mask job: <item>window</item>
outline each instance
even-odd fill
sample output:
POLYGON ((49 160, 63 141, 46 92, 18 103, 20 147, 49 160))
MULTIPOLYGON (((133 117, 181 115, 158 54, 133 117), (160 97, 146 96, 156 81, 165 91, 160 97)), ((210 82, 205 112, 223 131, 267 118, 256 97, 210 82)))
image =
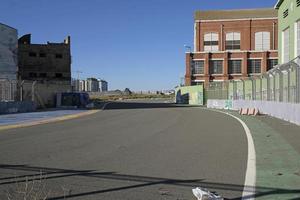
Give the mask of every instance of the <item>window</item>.
POLYGON ((226 50, 240 50, 240 42, 241 38, 240 33, 236 32, 230 32, 232 33, 227 33, 226 36, 226 44, 225 46, 226 50))
POLYGON ((261 72, 261 61, 260 59, 256 59, 254 60, 248 60, 248 74, 262 73, 261 72))
POLYGON ((29 52, 29 56, 32 57, 36 57, 37 56, 35 52, 29 52))
POLYGON ((218 33, 208 33, 204 35, 204 51, 218 51, 219 49, 218 43, 219 37, 218 33))
POLYGON ((37 73, 29 73, 29 77, 34 78, 38 77, 37 76, 37 73))
POLYGON ((282 42, 283 40, 283 45, 282 45, 283 47, 282 49, 283 53, 282 51, 283 62, 285 63, 289 61, 289 52, 290 44, 289 46, 290 41, 289 36, 289 29, 285 29, 287 30, 283 31, 282 38, 283 36, 282 42))
POLYGON ((289 10, 287 8, 283 13, 283 18, 286 18, 288 16, 289 12, 289 10))
POLYGON ((231 74, 240 74, 242 73, 241 69, 242 71, 242 60, 229 60, 228 73, 231 74))
POLYGON ((57 78, 62 78, 63 77, 62 73, 56 73, 55 76, 57 78))
POLYGON ((199 85, 203 85, 203 82, 197 82, 193 81, 192 84, 192 86, 199 85))
POLYGON ((60 58, 59 59, 63 58, 63 55, 61 54, 56 54, 56 58, 60 58))
POLYGON ((275 67, 277 64, 278 66, 278 60, 276 59, 270 59, 268 60, 267 71, 268 71, 275 67))
POLYGON ((47 73, 41 73, 40 72, 39 77, 44 78, 45 78, 47 77, 47 73))
POLYGON ((211 62, 210 60, 209 73, 212 74, 223 74, 223 61, 221 60, 212 60, 211 62))
POLYGON ((270 50, 270 32, 258 32, 256 33, 255 34, 255 50, 270 50))
POLYGON ((192 68, 192 74, 204 74, 204 61, 193 61, 192 68))
POLYGON ((39 56, 42 57, 46 57, 46 54, 44 53, 40 53, 39 56))

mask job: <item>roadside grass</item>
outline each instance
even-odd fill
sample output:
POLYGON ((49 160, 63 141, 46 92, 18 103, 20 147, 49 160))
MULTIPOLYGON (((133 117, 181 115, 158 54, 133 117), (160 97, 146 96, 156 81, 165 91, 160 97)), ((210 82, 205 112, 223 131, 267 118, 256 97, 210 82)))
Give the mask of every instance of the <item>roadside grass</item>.
POLYGON ((174 98, 174 95, 170 95, 156 94, 141 94, 133 93, 135 94, 127 95, 110 95, 108 96, 90 95, 90 99, 93 101, 115 101, 119 100, 142 99, 170 99, 174 98))
POLYGON ((47 184, 47 177, 41 172, 39 176, 29 177, 26 176, 25 178, 21 180, 17 180, 17 178, 16 177, 15 183, 6 190, 6 194, 7 200, 47 200, 47 199, 57 195, 59 196, 63 196, 63 200, 67 198, 65 197, 71 194, 71 190, 68 189, 63 186, 60 187, 54 191, 50 189, 49 188, 47 184))

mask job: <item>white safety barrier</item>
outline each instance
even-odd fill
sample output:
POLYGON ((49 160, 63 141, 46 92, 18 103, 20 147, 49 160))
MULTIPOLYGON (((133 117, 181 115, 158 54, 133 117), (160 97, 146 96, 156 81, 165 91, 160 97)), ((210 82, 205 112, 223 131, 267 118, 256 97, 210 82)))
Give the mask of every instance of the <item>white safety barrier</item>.
POLYGON ((286 103, 282 102, 266 101, 242 100, 231 100, 232 104, 231 106, 229 100, 208 100, 207 105, 208 108, 225 109, 234 110, 238 110, 242 108, 257 108, 261 114, 265 114, 293 123, 300 125, 300 104, 286 103))

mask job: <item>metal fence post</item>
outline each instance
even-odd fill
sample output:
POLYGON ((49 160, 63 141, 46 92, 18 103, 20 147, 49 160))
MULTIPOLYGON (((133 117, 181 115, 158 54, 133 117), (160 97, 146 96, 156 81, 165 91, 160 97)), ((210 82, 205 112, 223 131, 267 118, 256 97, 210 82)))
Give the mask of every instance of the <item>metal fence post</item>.
POLYGON ((298 67, 296 69, 296 102, 299 103, 300 103, 300 68, 298 64, 298 67))
POLYGON ((32 100, 34 103, 35 99, 35 86, 37 82, 38 81, 34 81, 32 84, 32 100))

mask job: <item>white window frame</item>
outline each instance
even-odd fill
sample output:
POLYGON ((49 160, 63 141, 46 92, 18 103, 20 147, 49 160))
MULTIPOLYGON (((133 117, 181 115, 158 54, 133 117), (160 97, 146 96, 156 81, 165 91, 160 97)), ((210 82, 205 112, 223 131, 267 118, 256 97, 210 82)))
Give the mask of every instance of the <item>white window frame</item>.
POLYGON ((259 31, 261 32, 256 32, 255 35, 255 50, 258 51, 266 51, 271 49, 271 33, 267 31, 259 31))
POLYGON ((241 49, 241 33, 239 32, 227 32, 225 35, 225 50, 228 51, 240 51, 241 49), (227 46, 226 43, 228 41, 240 41, 240 45, 239 43, 240 48, 238 49, 227 49, 226 46, 227 46), (232 34, 232 39, 228 39, 230 36, 231 38, 231 34, 232 34), (239 38, 240 39, 235 39, 235 38, 239 38))
POLYGON ((282 31, 282 53, 281 51, 282 55, 282 63, 285 63, 289 61, 290 57, 290 27, 286 28, 286 29, 282 31), (289 41, 285 42, 286 37, 285 39, 285 32, 288 31, 288 40, 289 41), (285 47, 286 43, 288 44, 287 53, 285 50, 286 48, 285 47), (287 55, 288 57, 288 58, 286 57, 287 55))
POLYGON ((219 33, 215 32, 208 32, 204 34, 203 43, 203 48, 204 52, 214 52, 219 51, 219 33), (205 45, 205 42, 211 42, 213 41, 217 41, 218 43, 218 45, 205 45), (213 39, 213 35, 217 37, 217 40, 215 40, 213 39), (206 40, 206 37, 209 37, 209 40, 206 40), (205 48, 208 47, 208 49, 205 48), (214 49, 215 48, 217 49, 214 49))

